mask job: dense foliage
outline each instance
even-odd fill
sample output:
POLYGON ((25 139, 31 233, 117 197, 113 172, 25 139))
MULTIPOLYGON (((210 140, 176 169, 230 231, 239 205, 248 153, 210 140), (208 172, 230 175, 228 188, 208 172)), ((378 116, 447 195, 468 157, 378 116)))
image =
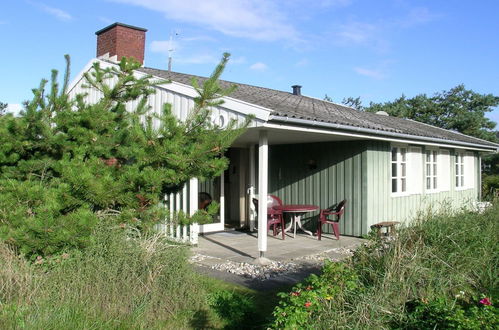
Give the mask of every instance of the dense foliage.
POLYGON ((274 311, 274 328, 310 328, 316 329, 351 328, 380 329, 384 328, 407 329, 497 329, 499 325, 499 310, 497 303, 499 292, 499 204, 495 205, 482 214, 466 212, 455 215, 426 216, 419 219, 415 224, 400 231, 397 240, 387 242, 373 236, 369 244, 357 251, 346 264, 326 265, 320 277, 314 275, 288 292, 281 295, 281 301, 274 311))
MULTIPOLYGON (((210 108, 224 102, 219 98, 230 93, 234 88, 222 89, 217 82, 229 58, 225 53, 223 59, 202 87, 192 81, 198 93, 194 107, 185 121, 180 121, 175 117, 169 104, 164 104, 161 109, 150 110, 147 101, 157 86, 168 82, 154 80, 152 76, 134 74, 140 64, 133 60, 124 58, 117 66, 102 67, 97 61, 91 71, 85 74, 86 87, 99 91, 101 98, 96 104, 87 103, 85 94, 70 98, 67 93, 70 63, 60 89, 57 80, 57 72, 53 70, 50 87, 45 79, 33 92, 34 96, 18 118, 8 114, 0 117, 0 239, 32 256, 59 253, 67 249, 84 247, 88 244, 94 227, 100 222, 145 230, 168 214, 160 202, 165 193, 174 192, 192 177, 212 177, 220 175, 228 163, 224 153, 245 126, 232 121, 223 129, 212 124, 210 108)), ((196 221, 209 220, 209 216, 200 211, 195 217, 196 221)))

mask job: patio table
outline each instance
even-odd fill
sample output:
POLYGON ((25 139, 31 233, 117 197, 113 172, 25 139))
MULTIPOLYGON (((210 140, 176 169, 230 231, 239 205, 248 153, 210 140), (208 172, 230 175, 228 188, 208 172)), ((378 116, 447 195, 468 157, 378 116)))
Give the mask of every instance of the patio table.
POLYGON ((296 228, 297 224, 301 230, 310 235, 313 236, 313 233, 303 228, 301 222, 301 216, 306 213, 315 211, 319 209, 319 207, 314 205, 288 204, 290 205, 286 205, 274 206, 273 208, 281 211, 284 213, 290 213, 292 216, 292 220, 288 227, 284 229, 287 233, 294 225, 294 232, 293 237, 296 237, 296 228))

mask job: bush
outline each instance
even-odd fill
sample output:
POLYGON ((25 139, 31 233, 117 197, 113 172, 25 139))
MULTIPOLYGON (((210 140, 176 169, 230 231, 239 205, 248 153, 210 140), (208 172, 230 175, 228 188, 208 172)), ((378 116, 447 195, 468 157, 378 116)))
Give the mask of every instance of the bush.
POLYGON ((439 326, 471 329, 484 325, 493 327, 497 322, 497 309, 493 306, 481 306, 474 297, 485 296, 494 301, 499 293, 499 205, 496 203, 482 214, 466 212, 452 216, 442 215, 418 219, 411 226, 400 229, 398 239, 387 243, 374 236, 368 244, 356 251, 352 258, 332 272, 327 271, 332 267, 327 265, 323 275, 317 278, 312 277, 289 293, 281 294, 281 301, 274 311, 274 328, 389 328, 393 327, 426 328, 424 323, 435 319, 439 326), (327 290, 337 289, 328 301, 313 294, 303 289, 312 281, 326 286, 327 290), (340 283, 349 279, 355 283, 354 290, 340 283), (463 291, 468 300, 454 301, 463 291), (336 277, 327 274, 341 274, 341 269, 348 269, 346 273, 336 277))
POLYGON ((309 329, 315 329, 314 322, 320 319, 325 310, 341 306, 345 301, 345 297, 351 293, 359 289, 359 283, 358 278, 354 270, 344 264, 340 263, 327 262, 324 267, 320 276, 312 274, 303 282, 294 287, 290 293, 279 293, 281 299, 273 314, 275 318, 273 326, 276 328, 309 329))
POLYGON ((443 297, 430 302, 426 301, 420 301, 409 304, 410 306, 408 310, 406 318, 399 326, 405 329, 474 329, 479 330, 484 329, 499 329, 499 308, 494 306, 481 303, 476 300, 479 304, 472 304, 461 299, 457 299, 453 301, 446 301, 443 297))

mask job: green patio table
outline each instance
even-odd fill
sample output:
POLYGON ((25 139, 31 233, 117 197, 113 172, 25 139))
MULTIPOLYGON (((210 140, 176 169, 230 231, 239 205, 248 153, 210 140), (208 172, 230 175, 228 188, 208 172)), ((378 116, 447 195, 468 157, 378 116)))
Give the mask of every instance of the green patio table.
POLYGON ((284 213, 290 213, 292 216, 292 220, 288 227, 284 229, 287 233, 293 226, 294 228, 293 238, 297 237, 296 236, 296 227, 298 226, 301 230, 310 235, 313 236, 312 232, 307 230, 302 227, 301 216, 306 213, 315 211, 319 209, 319 207, 314 205, 300 204, 290 204, 286 205, 273 206, 273 208, 281 211, 284 213))

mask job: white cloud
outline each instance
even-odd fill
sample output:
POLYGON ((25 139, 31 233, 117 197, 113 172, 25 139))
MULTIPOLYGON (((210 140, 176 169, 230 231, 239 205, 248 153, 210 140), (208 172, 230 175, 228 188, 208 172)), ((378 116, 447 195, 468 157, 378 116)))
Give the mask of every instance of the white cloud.
POLYGON ((235 58, 230 58, 229 63, 230 64, 244 64, 248 61, 247 60, 244 56, 240 56, 235 58))
POLYGON ((309 60, 305 58, 303 59, 302 59, 295 63, 295 66, 298 67, 304 67, 309 65, 309 60))
POLYGON ((370 69, 359 67, 355 67, 354 70, 357 74, 379 80, 383 79, 387 76, 386 75, 383 71, 374 69, 370 69))
POLYGON ((264 71, 268 69, 268 66, 265 64, 261 62, 257 62, 253 64, 249 67, 251 70, 258 71, 264 71))
POLYGON ((190 56, 184 57, 186 56, 178 56, 173 58, 173 63, 190 64, 216 64, 219 62, 219 58, 213 55, 209 54, 200 54, 198 55, 190 56))
POLYGON ((354 21, 341 25, 337 34, 341 41, 345 43, 355 44, 359 44, 363 45, 371 41, 378 28, 376 25, 368 23, 354 21))
POLYGON ((37 3, 29 2, 38 7, 47 13, 53 16, 62 21, 69 21, 73 19, 73 17, 67 12, 61 9, 53 7, 48 6, 42 3, 37 3))
POLYGON ((15 103, 13 104, 8 104, 8 105, 5 111, 9 113, 11 113, 17 116, 23 108, 24 107, 20 104, 15 104, 15 103))
POLYGON ((424 7, 417 7, 410 9, 408 15, 404 19, 399 22, 399 25, 403 27, 409 27, 413 26, 427 23, 437 19, 440 15, 432 13, 428 8, 424 7))
POLYGON ((230 1, 222 0, 206 0, 202 1, 194 0, 110 0, 116 2, 140 6, 152 10, 163 13, 166 18, 184 22, 192 23, 207 27, 227 35, 265 41, 287 40, 298 41, 298 34, 294 27, 289 23, 288 18, 275 2, 264 0, 256 0, 252 1, 242 0, 234 0, 230 1))
POLYGON ((150 47, 151 51, 154 52, 165 54, 169 54, 169 50, 171 49, 175 51, 177 51, 180 49, 179 44, 178 42, 172 40, 171 43, 168 39, 164 41, 158 40, 151 42, 150 47))
POLYGON ((97 18, 102 22, 105 24, 111 24, 115 22, 111 19, 107 17, 103 16, 98 16, 97 18))

